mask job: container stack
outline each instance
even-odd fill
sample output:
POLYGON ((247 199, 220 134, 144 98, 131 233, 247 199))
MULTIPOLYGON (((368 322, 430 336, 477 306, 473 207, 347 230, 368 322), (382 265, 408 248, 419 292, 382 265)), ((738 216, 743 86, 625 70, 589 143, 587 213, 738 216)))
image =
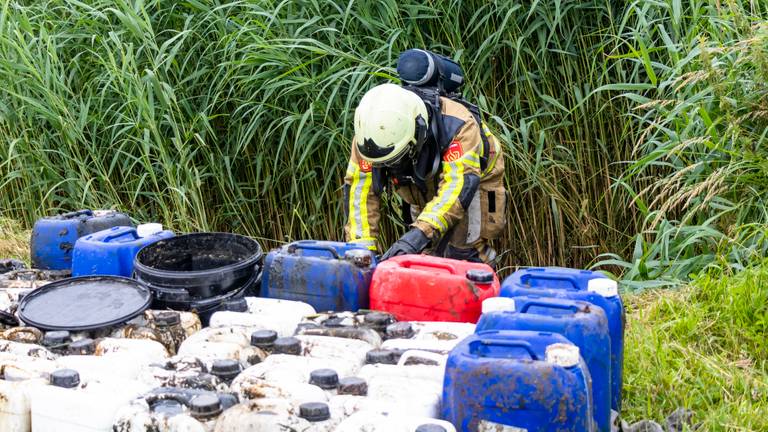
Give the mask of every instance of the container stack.
POLYGON ((7 431, 348 431, 611 431, 612 415, 620 411, 624 313, 615 283, 600 273, 560 268, 532 268, 518 271, 502 282, 488 265, 419 255, 406 255, 379 262, 371 251, 354 244, 308 240, 291 243, 262 256, 262 248, 251 238, 225 233, 174 234, 159 227, 136 229, 127 217, 84 211, 39 221, 33 237, 33 263, 79 276, 36 286, 33 291, 4 287, 0 296, 0 372, 0 430, 7 431))

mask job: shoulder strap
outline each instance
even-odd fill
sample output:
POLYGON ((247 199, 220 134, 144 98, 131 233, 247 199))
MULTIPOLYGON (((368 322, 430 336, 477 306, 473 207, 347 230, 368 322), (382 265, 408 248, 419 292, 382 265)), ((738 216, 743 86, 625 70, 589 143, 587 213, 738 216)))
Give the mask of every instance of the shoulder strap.
POLYGON ((480 159, 481 172, 486 172, 490 150, 490 140, 485 132, 480 108, 462 98, 451 98, 451 99, 461 104, 468 109, 474 118, 478 126, 482 141, 483 147, 482 155, 480 159))

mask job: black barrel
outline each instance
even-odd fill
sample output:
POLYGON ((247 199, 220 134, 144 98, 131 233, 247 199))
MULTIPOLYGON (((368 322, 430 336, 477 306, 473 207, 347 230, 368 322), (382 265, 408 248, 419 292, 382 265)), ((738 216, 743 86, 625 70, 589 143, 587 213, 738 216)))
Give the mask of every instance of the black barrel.
POLYGON ((153 307, 158 309, 193 310, 199 312, 204 323, 213 312, 225 308, 234 300, 242 297, 244 293, 258 286, 263 255, 263 250, 256 240, 240 235, 227 233, 193 233, 159 241, 142 248, 135 258, 134 270, 136 279, 145 283, 151 290, 154 298, 153 307))

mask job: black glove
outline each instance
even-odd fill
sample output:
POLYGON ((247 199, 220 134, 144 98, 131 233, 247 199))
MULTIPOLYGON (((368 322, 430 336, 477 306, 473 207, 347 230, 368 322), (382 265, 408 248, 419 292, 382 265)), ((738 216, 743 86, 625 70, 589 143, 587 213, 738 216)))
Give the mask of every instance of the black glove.
POLYGON ((417 254, 421 252, 429 245, 430 241, 423 231, 417 228, 412 228, 390 247, 381 257, 381 261, 396 256, 408 254, 417 254))

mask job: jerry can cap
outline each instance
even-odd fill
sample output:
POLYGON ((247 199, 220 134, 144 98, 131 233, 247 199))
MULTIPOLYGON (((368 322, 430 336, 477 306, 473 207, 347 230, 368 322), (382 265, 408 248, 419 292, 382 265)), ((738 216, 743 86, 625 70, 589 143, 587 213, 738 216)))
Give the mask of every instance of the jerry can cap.
POLYGON ((189 408, 193 417, 204 418, 215 416, 222 412, 221 402, 215 394, 202 394, 195 397, 190 401, 189 408))
POLYGON ((514 312, 516 309, 515 299, 508 297, 492 297, 485 299, 482 303, 482 313, 501 312, 514 312))
POLYGON ((338 375, 336 371, 332 369, 318 369, 310 372, 309 384, 315 385, 325 390, 335 389, 339 384, 339 379, 338 375))
POLYGON ((466 272, 466 278, 471 281, 477 283, 487 284, 493 282, 494 278, 493 272, 487 270, 475 269, 471 269, 466 272))
POLYGON ((588 282, 587 291, 596 293, 606 298, 610 298, 618 296, 618 286, 617 282, 611 279, 607 278, 598 278, 594 279, 590 279, 588 282))
POLYGON ((95 349, 96 345, 94 340, 89 338, 85 338, 76 341, 69 344, 69 353, 77 355, 91 355, 95 353, 95 349))
POLYGON ((259 330, 253 332, 250 337, 251 345, 261 348, 273 348, 273 343, 277 340, 278 336, 277 332, 273 330, 259 330))
POLYGON ((274 353, 279 354, 300 355, 301 351, 301 342, 299 339, 292 337, 283 337, 275 340, 274 343, 274 353))
POLYGON ((229 380, 237 376, 241 371, 241 366, 239 362, 235 360, 231 359, 218 359, 214 360, 211 366, 211 374, 225 380, 229 380))
POLYGON ((51 373, 50 378, 50 384, 57 387, 66 388, 72 388, 77 387, 80 383, 80 377, 78 372, 74 370, 70 369, 60 369, 51 373))
POLYGON ((386 336, 392 339, 397 338, 401 338, 408 339, 414 336, 415 332, 411 323, 403 321, 404 322, 398 322, 391 324, 386 327, 386 336))
POLYGON ((227 311, 236 312, 248 312, 248 305, 246 299, 242 298, 232 299, 225 301, 223 306, 223 310, 227 311))
POLYGON ((181 322, 180 314, 175 311, 159 311, 154 314, 154 319, 156 324, 160 326, 170 326, 179 325, 181 322))
POLYGON ((580 351, 578 347, 574 345, 565 343, 555 343, 546 347, 545 356, 546 362, 562 367, 568 368, 573 367, 578 365, 580 361, 580 351))
POLYGON ((49 331, 44 334, 42 342, 43 345, 47 347, 60 345, 66 343, 70 338, 70 331, 49 331))
POLYGON ((396 364, 397 362, 396 355, 395 351, 391 350, 381 349, 374 349, 366 352, 366 364, 396 364))
POLYGON ((316 402, 309 403, 305 403, 300 405, 299 410, 300 412, 298 416, 310 422, 318 422, 328 420, 330 417, 330 409, 326 403, 316 402))
POLYGON ((357 377, 347 377, 340 380, 338 384, 338 394, 342 395, 347 394, 345 395, 367 396, 368 387, 367 383, 364 379, 357 377))

